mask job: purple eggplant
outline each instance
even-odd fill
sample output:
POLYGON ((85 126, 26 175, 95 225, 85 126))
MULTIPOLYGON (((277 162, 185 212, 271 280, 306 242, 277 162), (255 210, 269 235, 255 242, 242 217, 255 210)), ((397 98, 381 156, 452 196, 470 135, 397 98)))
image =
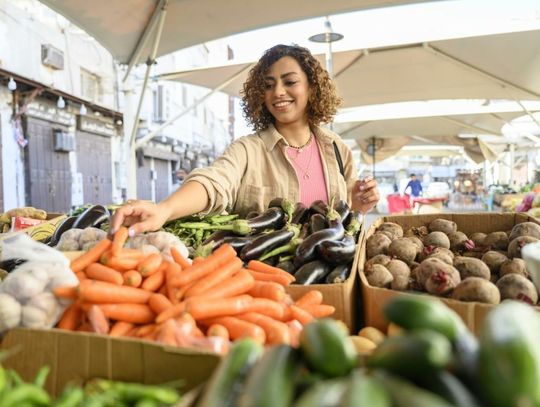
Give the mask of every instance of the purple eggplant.
POLYGON ((295 280, 293 284, 308 285, 318 283, 323 283, 328 274, 332 271, 332 266, 324 262, 319 260, 315 260, 305 264, 297 270, 294 274, 295 280))
POLYGON ((355 238, 351 235, 345 234, 341 240, 331 240, 322 242, 317 248, 317 250, 321 258, 325 261, 332 264, 345 264, 349 263, 353 260, 356 250, 355 238))

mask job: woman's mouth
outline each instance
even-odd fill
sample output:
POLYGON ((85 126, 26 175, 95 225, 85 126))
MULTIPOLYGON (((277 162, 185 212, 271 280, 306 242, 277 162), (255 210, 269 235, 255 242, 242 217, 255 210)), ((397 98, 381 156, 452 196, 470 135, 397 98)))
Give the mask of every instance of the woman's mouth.
POLYGON ((294 102, 292 101, 281 101, 273 104, 274 108, 278 110, 284 110, 294 102))

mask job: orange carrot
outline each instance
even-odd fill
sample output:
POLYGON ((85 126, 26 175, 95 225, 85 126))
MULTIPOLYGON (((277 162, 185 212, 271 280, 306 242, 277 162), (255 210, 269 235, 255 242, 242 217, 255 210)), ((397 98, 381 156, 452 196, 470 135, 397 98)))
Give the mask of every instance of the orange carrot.
POLYGON ((119 271, 125 271, 133 269, 136 269, 140 262, 140 258, 134 257, 130 255, 124 257, 121 252, 118 256, 113 256, 111 251, 106 251, 100 258, 100 263, 119 271))
POLYGON ((228 316, 246 312, 247 307, 252 300, 252 297, 245 295, 239 295, 239 296, 228 298, 215 298, 209 299, 205 297, 194 297, 186 301, 186 310, 195 320, 206 319, 219 316, 228 316))
POLYGON ((86 322, 81 323, 76 330, 80 332, 94 332, 92 327, 90 323, 86 321, 86 322))
POLYGON ((53 292, 56 297, 61 298, 72 299, 76 299, 78 296, 78 287, 76 286, 58 286, 53 289, 53 292))
POLYGON ((292 281, 290 282, 295 281, 294 276, 282 269, 268 265, 266 263, 255 260, 251 260, 248 264, 248 269, 259 272, 264 273, 278 275, 282 275, 292 281))
POLYGON ((90 278, 96 280, 107 282, 119 285, 122 285, 123 281, 123 276, 117 271, 111 268, 106 266, 99 263, 94 263, 85 268, 86 275, 90 278))
POLYGON ((161 323, 171 318, 175 318, 181 315, 186 309, 186 303, 184 302, 180 302, 182 303, 175 304, 171 307, 168 308, 160 313, 156 318, 155 322, 157 323, 161 323))
POLYGON ((145 304, 148 300, 151 294, 150 292, 142 289, 126 286, 120 286, 110 283, 87 279, 81 282, 79 289, 79 296, 81 300, 93 303, 140 303, 145 304))
POLYGON ((93 331, 99 334, 107 334, 110 328, 109 323, 103 311, 100 307, 96 305, 92 305, 87 312, 87 316, 90 323, 92 327, 93 331))
POLYGON ((259 272, 248 269, 249 273, 258 281, 275 282, 283 286, 286 286, 290 284, 293 280, 292 281, 284 275, 267 273, 259 272))
POLYGON ((151 323, 149 324, 142 325, 136 328, 135 329, 134 336, 145 336, 152 332, 156 331, 156 324, 151 323))
POLYGON ((286 295, 285 290, 283 286, 275 282, 255 281, 253 287, 246 293, 254 297, 267 298, 279 302, 284 301, 286 295))
POLYGON ((266 339, 266 335, 263 329, 257 325, 231 316, 225 316, 223 317, 212 318, 204 322, 208 325, 219 324, 224 326, 229 333, 231 339, 233 340, 244 337, 249 337, 264 345, 266 339))
POLYGON ((210 289, 217 286, 222 282, 228 279, 237 271, 241 269, 243 263, 239 258, 235 257, 230 261, 217 269, 205 277, 200 279, 191 287, 185 293, 186 298, 199 295, 203 295, 210 289))
POLYGON ((87 278, 86 274, 82 271, 78 271, 74 273, 79 281, 81 281, 87 279, 87 278))
POLYGON ((113 237, 113 243, 112 241, 111 251, 113 255, 117 255, 120 252, 128 238, 128 228, 124 226, 121 226, 116 232, 113 237))
POLYGON ((302 325, 306 325, 314 319, 313 316, 306 311, 301 308, 294 305, 292 305, 289 307, 291 311, 292 317, 293 318, 299 321, 302 325))
POLYGON ((195 257, 192 261, 192 266, 205 261, 205 258, 203 257, 195 257))
POLYGON ((176 335, 176 340, 179 346, 191 346, 192 342, 193 336, 197 336, 201 335, 203 336, 192 317, 187 313, 183 313, 182 315, 174 319, 176 327, 175 331, 176 335))
POLYGON ((82 311, 80 307, 80 303, 77 301, 75 301, 65 310, 62 316, 57 325, 57 328, 70 330, 74 330, 78 327, 81 322, 82 311))
POLYGON ((165 296, 167 296, 167 289, 166 284, 163 284, 159 290, 157 291, 156 292, 165 296))
POLYGON ((199 297, 204 298, 223 298, 235 296, 247 293, 253 286, 255 282, 254 278, 250 274, 247 270, 242 269, 234 275, 234 276, 212 288, 209 289, 199 297))
POLYGON ((78 272, 83 270, 89 265, 96 262, 100 259, 101 255, 110 248, 112 244, 111 240, 107 239, 104 239, 100 241, 88 251, 72 261, 70 266, 73 272, 78 272))
POLYGON ((163 259, 160 253, 151 253, 145 258, 140 263, 137 268, 143 277, 147 277, 157 272, 159 268, 162 263, 163 259))
POLYGON ((302 295, 297 301, 296 299, 295 305, 302 307, 310 305, 317 305, 322 303, 323 299, 323 295, 321 291, 317 290, 311 290, 302 295))
POLYGON ((170 249, 171 255, 174 261, 175 262, 179 265, 180 265, 182 269, 186 269, 192 265, 190 264, 179 251, 176 247, 172 246, 170 249))
POLYGON ((161 325, 157 328, 156 337, 156 341, 166 345, 173 346, 177 346, 178 344, 176 338, 176 332, 175 334, 176 326, 174 319, 170 319, 166 321, 161 325))
POLYGON ((165 272, 162 270, 158 270, 157 272, 146 278, 144 280, 140 288, 150 291, 155 291, 159 290, 165 281, 165 272))
POLYGON ((125 285, 133 287, 138 287, 141 285, 142 281, 142 277, 140 273, 136 270, 129 270, 123 273, 123 277, 124 285, 125 285))
POLYGON ((244 313, 236 316, 236 317, 242 320, 258 325, 265 331, 266 337, 266 343, 271 345, 278 344, 290 344, 291 340, 289 329, 285 323, 275 320, 270 317, 254 312, 244 313))
POLYGON ((199 263, 195 264, 184 270, 182 274, 179 275, 170 282, 174 286, 181 286, 206 276, 212 272, 218 267, 225 264, 236 256, 236 252, 228 243, 221 246, 209 256, 199 263))
POLYGON ((148 305, 143 304, 125 303, 120 303, 116 304, 98 304, 105 316, 111 319, 137 324, 145 324, 153 322, 155 318, 155 314, 148 305))
POLYGON ((303 330, 303 326, 302 325, 299 321, 294 319, 286 323, 287 326, 289 330, 291 341, 290 345, 294 347, 298 347, 299 346, 300 338, 301 331, 303 330))
POLYGON ((323 304, 320 304, 316 305, 311 305, 300 307, 307 312, 315 318, 323 318, 332 315, 335 311, 335 307, 334 307, 330 305, 323 304))
POLYGON ((127 248, 123 248, 118 252, 114 255, 114 257, 121 258, 130 258, 137 259, 140 261, 147 256, 140 250, 138 249, 127 248))
POLYGON ((254 298, 247 307, 247 311, 246 312, 263 314, 276 320, 281 321, 284 316, 284 310, 281 304, 275 301, 263 298, 254 298))
POLYGON ((210 325, 207 331, 207 336, 214 336, 223 338, 228 340, 229 338, 229 333, 228 331, 223 325, 219 324, 214 324, 210 325))
POLYGON ((173 306, 171 302, 168 298, 161 294, 157 294, 152 294, 149 299, 148 304, 153 311, 158 315, 160 314, 167 309, 173 306))
POLYGON ((180 299, 177 295, 177 288, 172 286, 170 283, 175 277, 181 273, 181 266, 174 262, 169 262, 171 263, 167 263, 167 268, 165 271, 165 279, 166 295, 171 302, 178 303, 180 299))
POLYGON ((123 321, 119 321, 115 323, 114 323, 111 328, 109 332, 109 335, 113 337, 126 336, 133 330, 134 326, 134 324, 127 322, 123 321))

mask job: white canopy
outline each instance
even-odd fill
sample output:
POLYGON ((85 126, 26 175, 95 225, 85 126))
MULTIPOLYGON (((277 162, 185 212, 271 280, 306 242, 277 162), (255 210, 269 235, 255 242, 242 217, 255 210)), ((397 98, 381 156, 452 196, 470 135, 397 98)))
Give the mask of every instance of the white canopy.
MULTIPOLYGON (((439 99, 512 99, 522 100, 540 99, 540 30, 529 31, 447 40, 401 46, 339 52, 333 54, 335 76, 339 92, 344 100, 344 107, 348 107, 404 101, 439 99)), ((249 63, 184 71, 160 75, 157 79, 171 79, 215 89, 229 79, 229 83, 220 90, 231 95, 240 96, 241 86, 246 79, 249 63)), ((322 63, 325 56, 318 56, 322 63)))
POLYGON ((134 57, 134 63, 144 62, 150 53, 150 45, 147 44, 139 55, 133 55, 144 32, 157 23, 156 12, 165 7, 167 16, 164 23, 160 42, 156 53, 156 57, 184 48, 226 36, 269 26, 304 19, 365 9, 411 3, 419 3, 426 0, 341 0, 324 1, 297 0, 293 2, 285 0, 275 0, 270 2, 237 0, 77 0, 40 0, 45 4, 87 32, 112 53, 120 63, 130 63, 134 57))

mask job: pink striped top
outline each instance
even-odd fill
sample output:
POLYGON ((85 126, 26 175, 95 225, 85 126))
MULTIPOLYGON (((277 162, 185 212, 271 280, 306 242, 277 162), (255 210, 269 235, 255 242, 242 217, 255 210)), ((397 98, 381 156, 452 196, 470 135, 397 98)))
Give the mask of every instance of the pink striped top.
POLYGON ((309 207, 315 200, 321 200, 328 203, 327 189, 322 160, 319 147, 314 137, 312 137, 311 141, 306 147, 301 150, 296 149, 292 147, 286 147, 286 152, 289 159, 295 170, 300 186, 300 201, 305 205, 309 207))

